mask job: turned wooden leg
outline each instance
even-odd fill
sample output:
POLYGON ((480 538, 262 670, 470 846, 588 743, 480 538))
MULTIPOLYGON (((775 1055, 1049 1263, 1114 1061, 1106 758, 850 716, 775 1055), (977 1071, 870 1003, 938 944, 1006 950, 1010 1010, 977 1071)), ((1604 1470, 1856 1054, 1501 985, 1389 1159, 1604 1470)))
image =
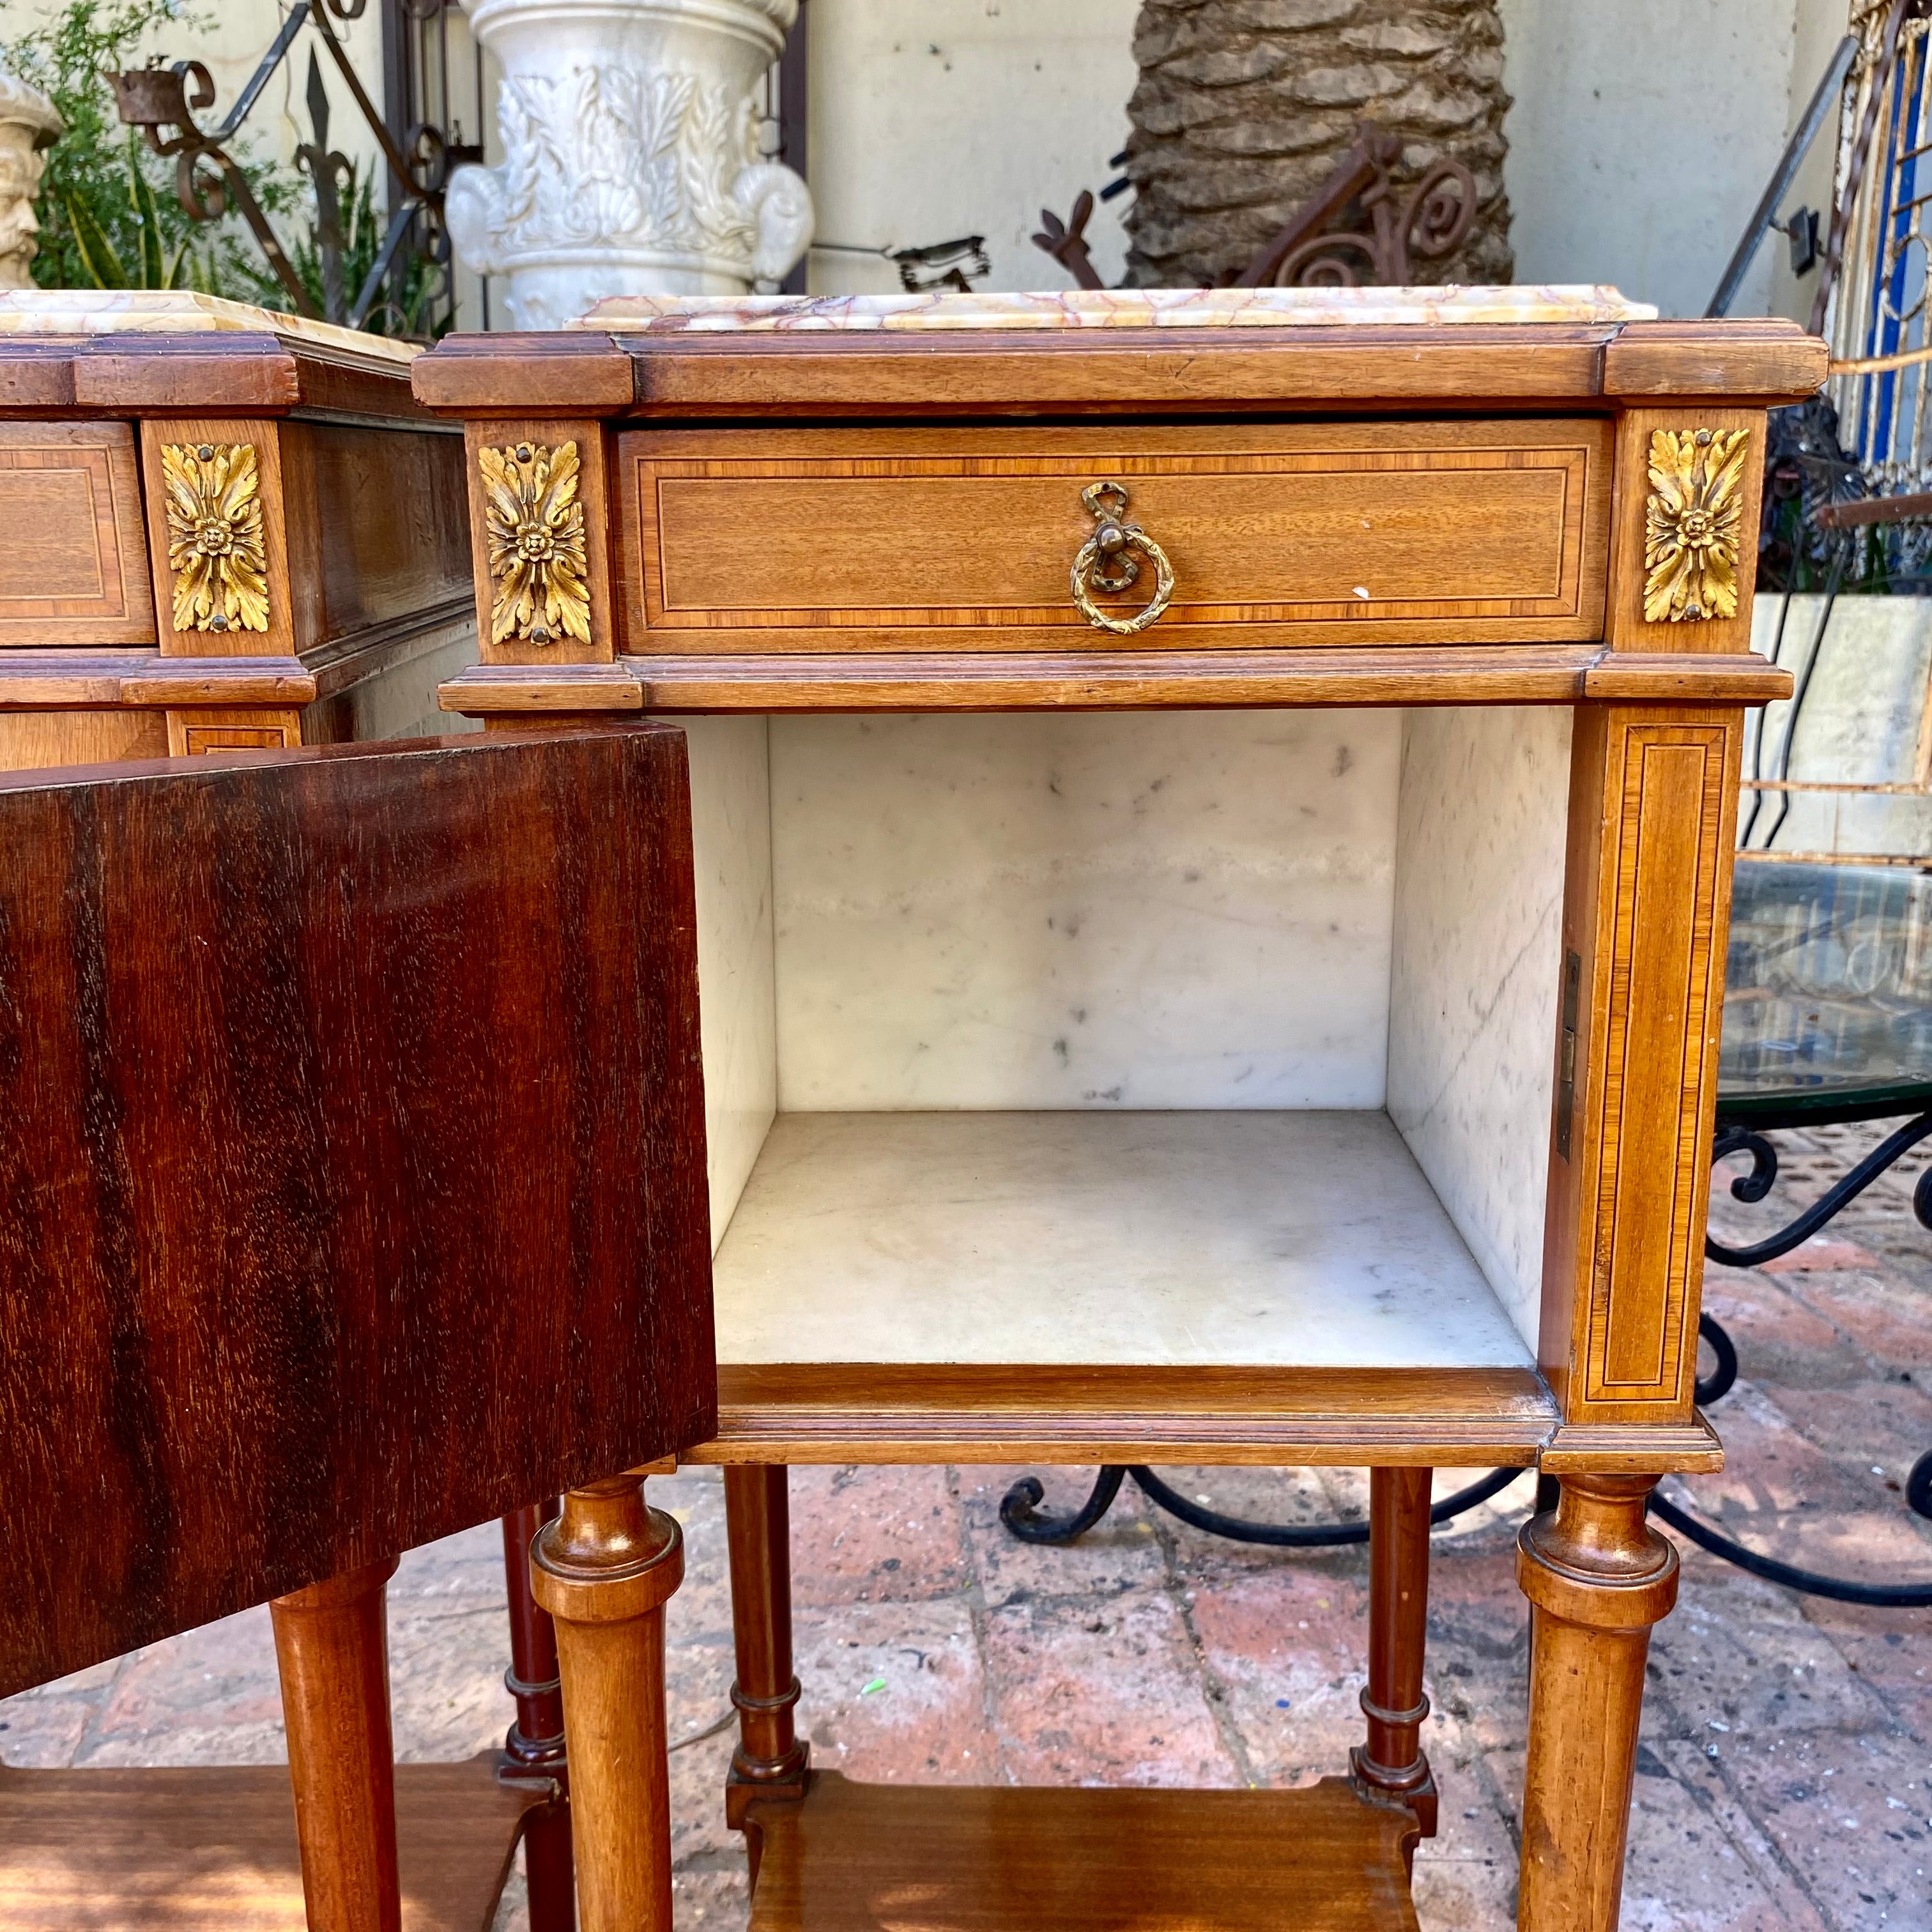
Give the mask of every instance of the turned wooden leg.
POLYGON ((796 1736, 794 1710, 801 1694, 793 1664, 788 1468, 782 1466, 733 1465, 724 1469, 724 1484, 736 1673, 731 1698, 740 1714, 740 1736, 726 1786, 726 1814, 728 1828, 746 1832, 751 1880, 756 1886, 762 1834, 746 1825, 749 1804, 759 1798, 802 1798, 805 1792, 810 1748, 796 1736))
POLYGON ((397 1567, 393 1558, 351 1571, 273 1600, 271 1606, 286 1735, 309 1932, 400 1932, 400 1918, 384 1587, 397 1567))
POLYGON ((644 1477, 633 1473, 568 1492, 560 1518, 542 1528, 532 1548, 532 1588, 538 1604, 554 1618, 569 1754, 572 1828, 581 1932, 671 1932, 671 1907, 668 1746, 664 1706, 663 1606, 682 1580, 682 1533, 672 1517, 646 1505, 644 1477))
MULTIPOLYGON (((537 1604, 531 1591, 530 1550, 543 1522, 559 1514, 559 1504, 544 1509, 534 1504, 502 1518, 512 1660, 505 1682, 514 1701, 517 1715, 506 1738, 504 1776, 555 1782, 561 1793, 568 1789, 558 1652, 552 1618, 537 1604)), ((523 1834, 531 1932, 574 1932, 575 1906, 569 1810, 562 1799, 530 1812, 523 1834)))
POLYGON ((1522 1932, 1613 1932, 1618 1920, 1649 1629, 1673 1607, 1678 1580, 1676 1548, 1646 1523, 1644 1506, 1655 1477, 1630 1475, 1565 1476, 1555 1513, 1536 1516, 1520 1532, 1517 1581, 1532 1605, 1531 1706, 1522 1822, 1519 1924, 1522 1932))
POLYGON ((1430 1707, 1423 1688, 1430 1551, 1431 1470, 1377 1467, 1371 1470, 1370 1676, 1360 1701, 1367 1720, 1366 1744, 1351 1751, 1352 1768, 1357 1784, 1370 1794, 1395 1798, 1414 1811, 1424 1836, 1436 1835, 1438 1797, 1420 1738, 1430 1707))

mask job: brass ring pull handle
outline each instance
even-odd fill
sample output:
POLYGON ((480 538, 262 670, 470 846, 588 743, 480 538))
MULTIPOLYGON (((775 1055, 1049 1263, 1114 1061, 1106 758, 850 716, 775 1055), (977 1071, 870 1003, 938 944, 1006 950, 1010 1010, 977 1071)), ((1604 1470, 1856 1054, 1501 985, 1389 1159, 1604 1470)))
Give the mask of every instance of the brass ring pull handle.
POLYGON ((1091 625, 1118 634, 1134 634, 1153 624, 1168 608, 1174 586, 1174 570, 1163 549, 1137 525, 1123 520, 1129 500, 1126 489, 1118 482, 1106 481, 1089 486, 1081 493, 1082 502, 1096 520, 1096 528, 1077 554, 1071 569, 1071 587, 1075 603, 1091 625), (1131 616, 1118 617, 1102 611, 1093 600, 1092 588, 1112 592, 1128 589, 1140 575, 1140 561, 1135 551, 1144 554, 1155 566, 1155 593, 1148 604, 1131 616))

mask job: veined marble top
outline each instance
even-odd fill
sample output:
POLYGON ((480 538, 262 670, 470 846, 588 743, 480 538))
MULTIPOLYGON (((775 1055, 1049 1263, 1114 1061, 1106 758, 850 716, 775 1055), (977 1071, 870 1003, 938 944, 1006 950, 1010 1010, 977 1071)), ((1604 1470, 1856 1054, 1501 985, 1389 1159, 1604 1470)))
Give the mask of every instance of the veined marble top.
POLYGON ((1656 319, 1654 306, 1630 302, 1608 285, 1470 286, 1103 290, 1014 293, 944 292, 812 297, 625 296, 605 298, 569 326, 578 329, 650 333, 1041 330, 1524 323, 1604 324, 1656 319))
POLYGON ((718 1360, 726 1364, 817 1363, 1372 1367, 1528 1367, 1534 1360, 1396 1129, 1381 1111, 780 1113, 713 1261, 718 1360))
POLYGON ((0 337, 148 334, 175 335, 231 332, 270 334, 322 347, 406 364, 422 352, 421 346, 193 291, 47 290, 0 291, 0 337))

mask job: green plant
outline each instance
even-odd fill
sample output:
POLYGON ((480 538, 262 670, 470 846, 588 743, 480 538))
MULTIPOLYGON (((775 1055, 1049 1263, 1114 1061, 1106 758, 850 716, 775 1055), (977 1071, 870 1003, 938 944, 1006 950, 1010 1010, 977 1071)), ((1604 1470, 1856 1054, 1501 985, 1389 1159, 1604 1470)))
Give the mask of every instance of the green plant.
MULTIPOLYGON (((142 40, 158 28, 204 32, 212 23, 179 0, 69 0, 37 26, 0 40, 0 55, 18 76, 50 96, 67 126, 49 152, 38 205, 43 232, 32 272, 38 284, 50 287, 192 288, 280 308, 286 301, 246 231, 231 220, 197 224, 177 200, 173 161, 153 154, 136 134, 119 124, 108 75, 130 65, 142 40)), ((296 206, 302 185, 290 168, 237 156, 257 200, 272 214, 296 206)))
MULTIPOLYGON (((445 332, 452 319, 434 316, 440 286, 440 273, 410 250, 406 237, 397 251, 379 296, 360 326, 373 333, 421 339, 445 332)), ((352 306, 380 254, 388 232, 386 219, 374 203, 370 176, 352 162, 346 182, 338 188, 338 217, 340 250, 340 286, 344 306, 352 306)), ((327 313, 322 256, 316 226, 311 221, 305 236, 295 243, 290 252, 293 266, 318 313, 327 313)))

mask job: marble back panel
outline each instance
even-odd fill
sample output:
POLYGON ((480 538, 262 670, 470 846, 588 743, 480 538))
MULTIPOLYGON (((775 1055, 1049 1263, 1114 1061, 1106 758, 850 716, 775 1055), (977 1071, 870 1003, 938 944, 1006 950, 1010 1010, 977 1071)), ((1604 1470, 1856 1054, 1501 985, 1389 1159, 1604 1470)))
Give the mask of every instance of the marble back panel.
POLYGON ((933 1108, 1378 1108, 1384 1102, 1400 716, 1393 710, 774 718, 770 726, 779 1108, 785 1112, 933 1108))

